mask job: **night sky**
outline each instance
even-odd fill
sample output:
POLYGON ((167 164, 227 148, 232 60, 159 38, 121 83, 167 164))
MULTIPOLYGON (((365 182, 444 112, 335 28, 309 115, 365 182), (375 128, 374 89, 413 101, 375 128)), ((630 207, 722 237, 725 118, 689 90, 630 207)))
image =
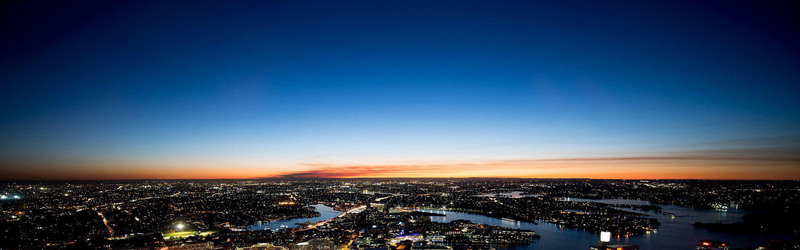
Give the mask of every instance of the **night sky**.
POLYGON ((800 7, 793 1, 397 1, 6 1, 0 5, 0 179, 256 178, 261 177, 454 177, 800 179, 800 7))

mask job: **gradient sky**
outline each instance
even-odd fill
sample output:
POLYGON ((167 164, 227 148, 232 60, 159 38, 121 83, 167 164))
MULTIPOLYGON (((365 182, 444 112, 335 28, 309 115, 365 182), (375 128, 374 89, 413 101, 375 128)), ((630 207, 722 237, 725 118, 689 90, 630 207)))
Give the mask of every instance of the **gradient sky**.
POLYGON ((259 177, 474 177, 800 179, 800 8, 786 1, 465 1, 445 1, 8 1, 0 5, 0 179, 254 178, 259 177))

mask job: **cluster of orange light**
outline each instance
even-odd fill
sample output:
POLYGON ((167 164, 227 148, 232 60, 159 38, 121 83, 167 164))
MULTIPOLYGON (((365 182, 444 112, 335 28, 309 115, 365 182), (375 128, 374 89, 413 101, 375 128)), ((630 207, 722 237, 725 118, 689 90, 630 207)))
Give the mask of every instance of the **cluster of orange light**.
POLYGON ((278 205, 286 206, 291 205, 295 205, 295 202, 291 201, 280 201, 282 202, 278 202, 278 205))
MULTIPOLYGON (((705 246, 709 246, 712 244, 708 242, 702 242, 702 245, 705 246)), ((726 245, 725 243, 723 243, 719 245, 723 246, 727 246, 726 245)))

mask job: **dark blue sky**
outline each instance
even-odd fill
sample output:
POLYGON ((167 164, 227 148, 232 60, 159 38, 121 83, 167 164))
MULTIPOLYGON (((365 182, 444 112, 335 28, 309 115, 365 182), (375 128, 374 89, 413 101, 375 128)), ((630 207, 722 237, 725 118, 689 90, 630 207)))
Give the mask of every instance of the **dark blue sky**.
MULTIPOLYGON (((313 171, 318 165, 333 166, 405 164, 443 164, 530 159, 680 155, 747 156, 753 169, 781 161, 774 173, 800 175, 800 163, 795 154, 800 146, 800 48, 799 8, 790 2, 731 1, 550 1, 261 1, 243 2, 157 1, 111 2, 17 1, 3 4, 0 13, 0 160, 4 173, 21 178, 47 178, 39 172, 54 171, 89 178, 138 178, 130 168, 206 166, 209 174, 221 165, 239 172, 222 177, 268 176, 293 171, 313 171)), ((732 166, 730 162, 651 163, 712 168, 719 174, 732 166)), ((531 178, 541 173, 532 164, 521 166, 531 178)), ((502 176, 477 169, 463 176, 502 176)), ((637 171, 638 165, 613 171, 637 171)))

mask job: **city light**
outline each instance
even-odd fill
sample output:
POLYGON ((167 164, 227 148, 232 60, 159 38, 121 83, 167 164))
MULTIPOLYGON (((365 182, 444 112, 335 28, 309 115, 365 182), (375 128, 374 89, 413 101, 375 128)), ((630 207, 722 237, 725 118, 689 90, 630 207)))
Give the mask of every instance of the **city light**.
POLYGON ((605 242, 610 242, 611 240, 611 233, 609 232, 604 232, 606 231, 602 232, 601 231, 600 237, 600 241, 605 242))
MULTIPOLYGON (((430 241, 445 245, 460 244, 455 236, 477 238, 481 245, 502 244, 524 246, 541 237, 536 232, 519 228, 519 224, 504 223, 512 218, 520 223, 543 218, 553 222, 543 222, 561 228, 591 231, 601 240, 589 249, 635 250, 637 246, 623 242, 612 243, 612 239, 640 238, 658 228, 658 220, 644 215, 632 214, 601 202, 589 202, 583 199, 536 199, 543 193, 553 197, 568 197, 588 190, 625 197, 637 189, 638 205, 629 205, 644 213, 643 209, 665 209, 664 215, 676 210, 650 203, 654 199, 683 205, 680 211, 691 210, 685 206, 697 205, 678 195, 701 187, 714 191, 712 197, 705 193, 691 194, 688 200, 730 204, 757 204, 749 197, 772 199, 791 195, 798 190, 798 183, 774 182, 772 188, 760 183, 717 181, 647 180, 487 180, 449 179, 445 180, 416 180, 405 182, 389 180, 365 180, 344 185, 338 180, 292 181, 238 181, 224 182, 166 181, 155 185, 147 181, 110 185, 103 183, 92 183, 80 185, 54 184, 49 187, 53 192, 24 194, 16 191, 27 186, 9 183, 1 194, 5 198, 1 203, 15 203, 9 210, 4 211, 6 223, 26 225, 21 231, 27 237, 41 237, 48 234, 34 217, 59 216, 73 219, 54 222, 62 229, 97 229, 91 235, 126 241, 139 236, 134 230, 161 234, 162 238, 146 239, 151 244, 165 247, 178 244, 210 244, 212 239, 206 236, 213 234, 221 238, 236 234, 243 238, 219 243, 224 247, 235 247, 273 241, 278 237, 314 245, 319 243, 313 239, 349 242, 349 247, 386 247, 385 242, 375 242, 374 238, 390 236, 396 248, 411 249, 411 245, 402 242, 428 241, 414 236, 421 232, 430 232, 430 241), (496 218, 485 223, 451 220, 440 216, 460 212, 440 209, 446 205, 455 209, 469 208, 477 214, 463 214, 477 219, 496 218), (76 212, 65 213, 30 208, 46 206, 57 203, 76 212), (494 193, 489 190, 527 190, 529 197, 513 198, 512 193, 494 193), (252 227, 253 223, 241 218, 252 218, 268 222, 252 227), (201 215, 211 215, 213 220, 186 215, 188 211, 201 215), (280 206, 280 202, 294 202, 294 206, 280 206), (298 219, 299 223, 285 223, 284 219, 298 219), (88 210, 85 204, 95 204, 96 210, 88 210), (382 191, 364 195, 365 189, 382 191), (577 205, 585 213, 572 212, 577 205), (391 203, 372 202, 384 198, 391 203), (254 231, 272 226, 273 230, 254 231), (93 219, 86 221, 80 219, 88 216, 93 219)), ((716 247, 726 250, 732 243, 713 240, 694 241, 700 249, 716 247)), ((60 243, 53 240, 45 243, 34 242, 20 243, 35 249, 60 243)), ((704 228, 690 232, 711 239, 717 234, 708 234, 704 228)), ((571 250, 585 247, 586 242, 570 242, 571 250)), ((75 235, 63 235, 63 240, 75 239, 75 235)), ((668 227, 659 230, 681 234, 668 227)))
POLYGON ((295 205, 295 202, 293 201, 280 201, 282 202, 278 202, 278 205, 284 206, 288 206, 295 205))
POLYGON ((124 1, 20 1, 2 5, 0 32, 0 227, 0 249, 355 249, 414 250, 492 249, 669 250, 796 249, 800 244, 800 71, 800 30, 796 1, 583 1, 577 4, 542 1, 391 1, 313 1, 302 3, 276 3, 272 1, 217 1, 213 3, 124 1))

